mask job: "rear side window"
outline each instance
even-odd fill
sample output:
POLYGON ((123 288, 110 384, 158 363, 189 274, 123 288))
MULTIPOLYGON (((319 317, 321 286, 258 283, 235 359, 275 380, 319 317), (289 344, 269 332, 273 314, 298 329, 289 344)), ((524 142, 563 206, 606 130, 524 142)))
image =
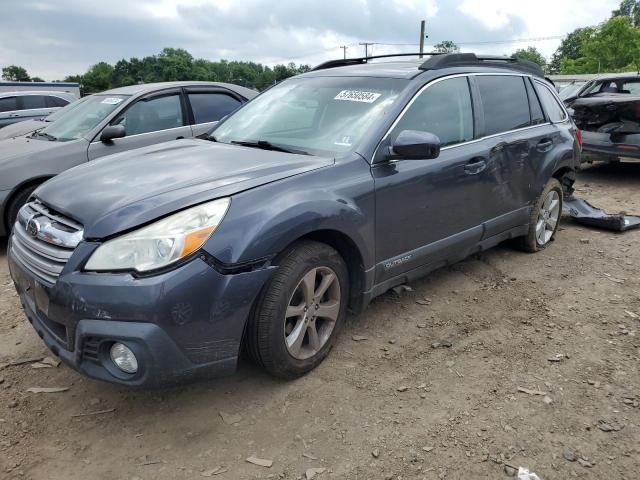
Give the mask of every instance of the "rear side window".
POLYGON ((531 113, 531 124, 534 125, 545 123, 545 119, 543 111, 538 97, 529 79, 525 79, 526 88, 529 100, 530 109, 531 113))
POLYGON ((21 109, 27 110, 30 109, 42 109, 47 108, 46 97, 42 95, 27 95, 20 97, 21 105, 22 103, 21 109))
POLYGON ((189 101, 190 101, 196 124, 218 121, 225 116, 236 110, 240 106, 241 102, 235 98, 229 95, 221 93, 188 93, 189 101))
POLYGON ((46 103, 48 108, 57 108, 66 106, 69 102, 59 97, 52 96, 48 96, 47 98, 46 96, 46 103))
POLYGON ((3 97, 5 98, 0 98, 0 112, 5 112, 17 110, 17 106, 16 97, 3 97))
POLYGON ((480 76, 476 77, 481 96, 484 113, 486 136, 529 126, 531 122, 528 100, 523 77, 517 76, 497 76, 480 76))
POLYGON ((468 81, 466 77, 458 77, 437 82, 429 86, 415 99, 393 130, 390 135, 391 142, 404 130, 414 130, 432 133, 438 136, 442 146, 452 145, 472 140, 474 135, 473 122, 473 112, 468 81))
POLYGON ((551 93, 550 89, 544 85, 536 81, 537 85, 537 90, 545 110, 551 122, 559 122, 565 120, 566 116, 565 112, 561 105, 557 101, 555 96, 551 93))

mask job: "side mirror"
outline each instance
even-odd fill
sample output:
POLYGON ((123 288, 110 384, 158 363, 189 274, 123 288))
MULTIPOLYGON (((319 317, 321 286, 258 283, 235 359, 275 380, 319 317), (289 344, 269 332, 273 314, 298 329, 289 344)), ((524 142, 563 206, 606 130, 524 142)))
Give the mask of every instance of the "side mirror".
POLYGON ((434 159, 439 156, 441 144, 440 140, 436 135, 426 132, 410 130, 404 130, 399 134, 390 148, 391 158, 395 158, 411 160, 434 159))
POLYGON ((126 131, 124 126, 120 125, 112 125, 104 128, 101 134, 100 139, 102 142, 107 143, 113 140, 113 139, 122 138, 126 136, 126 131))

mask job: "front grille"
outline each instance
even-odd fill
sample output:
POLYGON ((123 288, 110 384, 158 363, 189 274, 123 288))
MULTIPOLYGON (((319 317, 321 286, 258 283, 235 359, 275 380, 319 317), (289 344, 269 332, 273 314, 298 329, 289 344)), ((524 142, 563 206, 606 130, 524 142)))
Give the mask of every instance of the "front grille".
POLYGON ((81 225, 55 212, 36 200, 23 206, 18 215, 17 221, 13 228, 11 242, 11 249, 14 258, 40 279, 50 284, 54 284, 73 252, 75 248, 82 238, 83 232, 81 225))

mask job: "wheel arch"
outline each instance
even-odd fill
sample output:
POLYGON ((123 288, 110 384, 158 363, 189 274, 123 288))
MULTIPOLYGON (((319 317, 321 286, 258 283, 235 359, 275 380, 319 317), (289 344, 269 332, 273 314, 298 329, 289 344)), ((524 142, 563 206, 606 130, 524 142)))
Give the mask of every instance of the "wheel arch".
POLYGON ((53 177, 53 175, 43 175, 45 176, 34 177, 20 183, 12 189, 11 193, 8 196, 2 208, 3 209, 1 218, 3 226, 5 226, 6 232, 10 232, 10 226, 8 223, 9 207, 18 195, 26 189, 33 187, 36 187, 53 177))
POLYGON ((365 289, 365 269, 363 256, 355 241, 348 235, 341 231, 333 229, 322 229, 309 232, 293 240, 284 248, 279 252, 278 256, 288 251, 296 244, 305 240, 314 241, 325 244, 335 249, 343 259, 346 265, 349 276, 349 308, 354 313, 359 313, 363 308, 363 293, 365 289))

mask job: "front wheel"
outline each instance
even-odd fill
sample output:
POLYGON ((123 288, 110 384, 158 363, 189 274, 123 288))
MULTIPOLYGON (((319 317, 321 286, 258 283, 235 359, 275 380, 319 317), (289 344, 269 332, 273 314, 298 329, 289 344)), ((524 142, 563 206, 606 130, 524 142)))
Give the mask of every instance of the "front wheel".
POLYGON ((546 248, 554 238, 558 228, 562 211, 563 199, 563 191, 560 182, 556 179, 552 177, 546 185, 543 191, 534 205, 530 215, 529 228, 527 235, 520 238, 520 244, 521 248, 528 252, 536 252, 546 248))
POLYGON ((295 245, 279 259, 276 272, 259 297, 246 332, 247 348, 253 359, 273 375, 285 378, 295 378, 303 375, 317 366, 329 353, 346 312, 349 289, 349 275, 344 261, 337 251, 325 244, 305 240, 295 245))

